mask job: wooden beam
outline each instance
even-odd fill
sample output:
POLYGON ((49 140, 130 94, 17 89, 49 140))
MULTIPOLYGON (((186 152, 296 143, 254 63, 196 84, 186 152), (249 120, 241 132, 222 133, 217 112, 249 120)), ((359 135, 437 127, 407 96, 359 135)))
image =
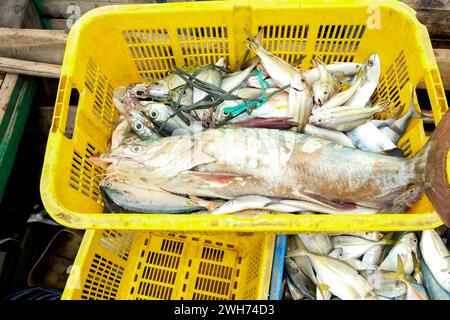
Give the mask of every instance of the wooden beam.
POLYGON ((7 73, 4 77, 3 81, 0 88, 0 125, 1 123, 3 118, 10 99, 11 95, 16 84, 18 78, 18 74, 7 73))
POLYGON ((54 19, 50 19, 50 20, 52 27, 53 30, 69 30, 68 19, 60 18, 59 19, 53 18, 54 19))
POLYGON ((426 25, 431 38, 432 37, 441 38, 450 37, 450 30, 449 26, 450 20, 450 0, 437 0, 433 1, 427 0, 400 0, 403 2, 413 8, 417 13, 417 18, 422 24, 426 25))
POLYGON ((61 66, 57 65, 50 64, 40 63, 29 61, 14 59, 0 57, 0 71, 9 72, 28 75, 35 76, 53 78, 59 78, 61 71, 61 66))
POLYGON ((0 27, 5 27, 18 28, 22 27, 27 5, 28 0, 2 0, 0 3, 0 27))
POLYGON ((92 1, 82 0, 69 1, 63 0, 41 0, 43 7, 45 11, 43 13, 51 17, 56 18, 68 18, 75 13, 72 11, 67 9, 71 6, 75 6, 79 8, 81 15, 95 8, 103 6, 118 4, 135 4, 156 3, 156 0, 96 0, 92 1))
POLYGON ((24 29, 0 28, 0 56, 15 59, 27 60, 31 61, 54 64, 62 64, 65 47, 67 39, 67 35, 65 31, 52 30, 24 29))

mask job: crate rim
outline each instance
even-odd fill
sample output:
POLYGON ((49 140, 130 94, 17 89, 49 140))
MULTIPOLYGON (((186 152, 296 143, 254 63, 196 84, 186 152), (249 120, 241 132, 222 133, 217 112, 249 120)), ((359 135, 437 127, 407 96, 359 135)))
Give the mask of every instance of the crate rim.
MULTIPOLYGON (((177 214, 177 219, 163 219, 168 215, 154 214, 112 214, 107 216, 102 213, 79 213, 67 209, 49 195, 56 187, 52 182, 52 172, 57 160, 54 154, 58 152, 60 143, 66 137, 58 130, 53 130, 56 123, 52 123, 46 150, 40 186, 40 191, 43 203, 55 221, 67 227, 78 229, 108 229, 157 231, 180 230, 215 232, 260 232, 277 233, 281 232, 289 234, 303 232, 330 232, 343 230, 343 226, 348 225, 348 221, 362 221, 375 227, 364 226, 360 223, 353 225, 352 231, 391 231, 422 230, 436 228, 444 223, 434 210, 417 214, 389 214, 390 218, 395 219, 396 223, 379 218, 384 215, 370 215, 346 214, 333 215, 333 222, 324 221, 320 215, 262 215, 255 217, 238 217, 231 215, 218 216, 177 214), (316 231, 319 226, 320 231, 316 231)), ((257 1, 241 0, 219 1, 176 3, 114 5, 96 8, 83 15, 74 25, 68 36, 61 75, 61 79, 70 77, 75 70, 68 69, 75 57, 72 52, 77 50, 78 44, 77 39, 82 27, 97 19, 101 19, 101 15, 121 13, 144 12, 152 12, 156 10, 162 10, 174 12, 178 10, 189 11, 193 9, 217 9, 217 5, 226 8, 233 9, 239 6, 259 8, 263 8, 276 2, 268 0, 257 1)), ((357 7, 377 6, 393 10, 402 15, 417 26, 415 32, 421 40, 418 44, 425 54, 421 56, 421 62, 427 74, 431 78, 430 71, 438 70, 427 28, 417 20, 416 11, 404 3, 396 0, 337 0, 325 1, 303 0, 300 6, 307 8, 347 7, 351 5, 357 7)), ((290 0, 276 1, 278 7, 298 7, 298 1, 290 0)), ((434 84, 426 83, 428 92, 428 88, 434 84)))

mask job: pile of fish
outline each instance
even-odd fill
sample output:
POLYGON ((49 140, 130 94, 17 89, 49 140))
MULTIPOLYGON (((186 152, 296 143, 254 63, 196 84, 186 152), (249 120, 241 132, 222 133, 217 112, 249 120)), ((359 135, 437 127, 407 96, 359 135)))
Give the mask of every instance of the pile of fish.
POLYGON ((392 107, 389 101, 372 99, 380 77, 381 63, 377 54, 372 54, 365 63, 334 63, 327 65, 317 56, 312 61, 314 68, 307 70, 296 68, 265 50, 256 38, 249 35, 248 48, 255 56, 233 71, 227 69, 225 59, 221 58, 212 66, 176 68, 165 78, 146 84, 134 84, 116 89, 113 100, 122 117, 112 135, 109 151, 90 158, 92 162, 106 171, 100 185, 106 209, 111 212, 239 214, 258 213, 403 213, 425 192, 442 218, 449 223, 449 201, 445 168, 440 159, 444 159, 449 146, 450 126, 448 113, 417 157, 406 159, 395 144, 402 135, 411 117, 423 117, 414 109, 413 94, 408 110, 398 110, 387 120, 374 120, 374 116, 392 107))
POLYGON ((380 232, 366 232, 319 234, 303 234, 293 235, 288 237, 283 285, 283 299, 300 300, 328 300, 332 299, 351 300, 380 299, 385 300, 450 300, 450 258, 448 248, 449 228, 440 228, 435 230, 428 230, 421 232, 400 232, 384 234, 380 232))

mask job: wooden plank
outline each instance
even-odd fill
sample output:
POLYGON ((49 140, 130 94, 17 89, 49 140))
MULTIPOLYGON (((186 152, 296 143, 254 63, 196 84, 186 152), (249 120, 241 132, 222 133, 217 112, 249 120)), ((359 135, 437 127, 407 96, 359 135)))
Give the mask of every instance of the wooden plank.
POLYGON ((1 87, 3 82, 6 75, 6 73, 2 72, 0 72, 0 89, 1 87))
POLYGON ((69 30, 70 28, 69 29, 68 19, 60 18, 61 19, 57 19, 53 18, 55 19, 50 19, 50 20, 52 27, 53 30, 69 30))
POLYGON ((450 0, 437 0, 433 1, 427 0, 400 0, 407 4, 414 9, 417 13, 417 18, 421 23, 426 25, 429 33, 431 37, 441 38, 450 37, 450 0))
POLYGON ((93 1, 79 0, 74 1, 56 0, 41 0, 46 15, 55 18, 68 18, 75 13, 68 8, 71 6, 76 6, 79 8, 81 15, 93 9, 98 7, 116 4, 135 4, 156 3, 156 0, 97 0, 93 1))
POLYGON ((450 1, 448 0, 399 0, 402 2, 408 5, 414 9, 416 10, 425 9, 447 10, 449 10, 450 8, 450 1))
POLYGON ((20 60, 0 57, 0 71, 10 72, 15 73, 35 76, 53 78, 59 78, 61 71, 61 66, 52 64, 39 63, 31 61, 20 60))
POLYGON ((0 88, 0 125, 1 123, 3 118, 12 93, 15 86, 18 78, 18 74, 8 73, 7 73, 4 78, 2 84, 0 88))
POLYGON ((450 49, 450 38, 439 39, 437 38, 432 38, 431 40, 433 48, 439 48, 446 49, 450 49))
POLYGON ((28 0, 2 0, 0 3, 0 27, 7 27, 18 28, 22 27, 23 22, 25 14, 27 3, 28 0))
POLYGON ((64 31, 50 30, 26 29, 0 28, 0 56, 15 59, 27 60, 31 61, 54 64, 62 64, 63 57, 68 34, 64 31))

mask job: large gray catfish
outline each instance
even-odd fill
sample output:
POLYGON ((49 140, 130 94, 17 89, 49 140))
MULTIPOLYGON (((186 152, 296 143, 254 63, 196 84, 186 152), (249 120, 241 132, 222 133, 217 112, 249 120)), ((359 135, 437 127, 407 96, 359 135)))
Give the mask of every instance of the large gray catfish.
MULTIPOLYGON (((341 146, 328 141, 291 131, 249 128, 232 128, 210 129, 191 136, 168 137, 158 140, 151 144, 150 150, 157 150, 156 146, 164 146, 165 155, 177 160, 173 153, 177 150, 183 150, 183 169, 173 173, 166 179, 159 179, 161 188, 170 192, 205 197, 215 197, 227 199, 249 194, 285 198, 310 200, 328 204, 332 207, 353 203, 386 210, 399 207, 404 209, 419 197, 417 190, 424 191, 443 220, 450 226, 450 193, 447 180, 446 169, 447 152, 450 146, 450 113, 446 113, 427 143, 415 157, 408 159, 402 159, 341 146), (190 156, 186 156, 186 150, 192 150, 190 156), (199 161, 205 157, 208 161, 199 161)), ((143 154, 140 158, 147 167, 157 167, 162 165, 160 153, 156 157, 154 153, 147 156, 143 154), (153 159, 158 159, 158 166, 153 159)), ((165 163, 164 172, 170 171, 171 163, 165 163)), ((174 167, 180 167, 177 163, 174 167)))

